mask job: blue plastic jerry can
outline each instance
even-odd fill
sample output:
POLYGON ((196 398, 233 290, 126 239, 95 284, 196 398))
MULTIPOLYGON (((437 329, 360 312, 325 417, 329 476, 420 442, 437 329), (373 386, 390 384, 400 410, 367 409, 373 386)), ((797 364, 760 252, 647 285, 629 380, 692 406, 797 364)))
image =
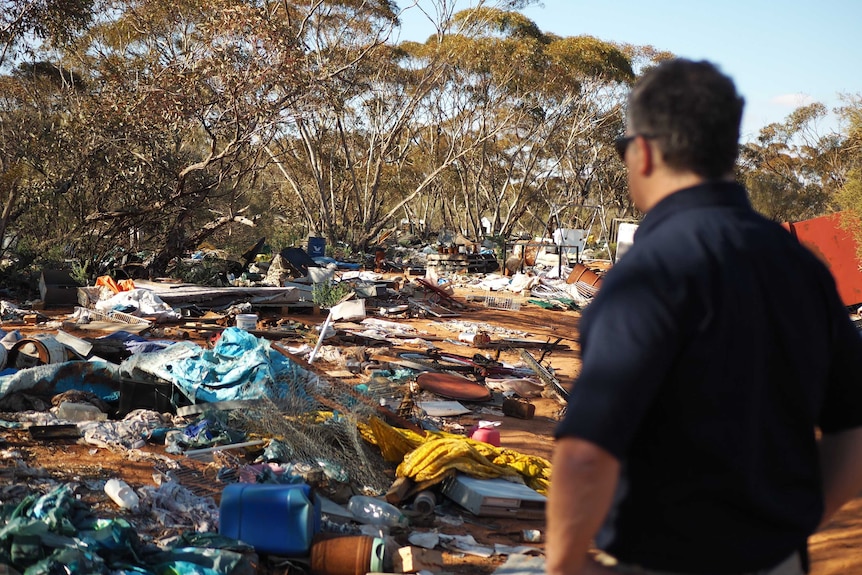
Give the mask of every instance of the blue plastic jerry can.
POLYGON ((226 486, 222 493, 220 507, 219 534, 239 540, 253 546, 257 552, 289 557, 303 557, 309 554, 313 537, 321 530, 320 500, 312 494, 310 486, 304 483, 283 485, 273 484, 234 483, 226 486))

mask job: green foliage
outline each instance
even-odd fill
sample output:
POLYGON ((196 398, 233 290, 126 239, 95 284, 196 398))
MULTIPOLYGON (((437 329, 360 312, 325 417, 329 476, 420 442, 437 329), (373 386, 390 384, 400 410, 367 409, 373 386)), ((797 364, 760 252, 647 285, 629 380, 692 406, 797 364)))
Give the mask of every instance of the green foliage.
POLYGON ((205 257, 199 260, 193 260, 177 259, 168 271, 171 277, 182 280, 184 282, 207 286, 220 287, 229 285, 228 274, 237 275, 241 270, 241 264, 230 260, 213 257, 205 257))
POLYGON ((862 218, 862 169, 858 168, 854 168, 849 173, 846 182, 837 195, 838 202, 844 208, 845 213, 842 219, 842 227, 849 231, 856 241, 857 245, 857 257, 862 261, 862 218))
POLYGON ((548 46, 548 52, 554 65, 555 72, 567 76, 572 76, 572 81, 577 81, 582 78, 601 78, 611 82, 631 84, 635 78, 630 60, 617 45, 589 36, 580 36, 557 39, 548 46))
POLYGON ((839 204, 845 212, 842 218, 842 224, 853 236, 857 243, 857 256, 862 262, 862 94, 845 97, 847 104, 839 110, 841 116, 848 125, 847 133, 842 145, 843 158, 848 166, 846 177, 836 196, 839 204))
POLYGON ((351 292, 352 288, 350 285, 344 282, 322 282, 313 285, 312 292, 312 301, 322 308, 329 308, 336 304, 351 292))
POLYGON ((534 22, 518 12, 498 8, 486 7, 477 7, 477 8, 460 11, 454 15, 453 20, 459 27, 461 31, 468 31, 471 36, 485 35, 483 34, 506 36, 514 38, 530 38, 542 41, 546 40, 545 36, 534 22))
POLYGON ((286 222, 277 222, 262 230, 266 235, 268 244, 272 246, 273 252, 278 252, 287 247, 291 247, 299 245, 307 235, 304 227, 290 225, 286 222))
POLYGON ((82 263, 78 261, 74 261, 71 265, 70 275, 79 286, 87 286, 90 280, 89 273, 89 262, 82 263))
POLYGON ((815 128, 817 120, 826 114, 825 106, 817 103, 795 109, 783 122, 770 124, 761 130, 756 141, 741 147, 738 179, 749 189, 752 206, 765 216, 779 222, 799 221, 819 216, 834 210, 834 194, 836 178, 841 168, 837 151, 838 142, 833 135, 820 135, 815 128))

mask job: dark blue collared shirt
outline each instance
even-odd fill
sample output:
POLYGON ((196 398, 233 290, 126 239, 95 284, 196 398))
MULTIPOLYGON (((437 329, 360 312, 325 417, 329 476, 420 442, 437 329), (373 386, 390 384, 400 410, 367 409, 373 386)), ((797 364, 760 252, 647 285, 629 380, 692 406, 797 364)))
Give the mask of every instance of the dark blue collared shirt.
POLYGON ((599 445, 622 461, 623 473, 615 504, 598 544, 620 560, 656 570, 695 573, 737 573, 770 567, 804 546, 823 515, 815 427, 828 434, 862 425, 862 342, 836 292, 833 279, 823 264, 780 226, 761 217, 750 206, 745 189, 734 183, 714 182, 676 192, 656 205, 643 219, 630 250, 608 274, 595 300, 586 309, 580 323, 583 369, 570 394, 567 416, 557 429, 557 437, 576 436, 599 445))

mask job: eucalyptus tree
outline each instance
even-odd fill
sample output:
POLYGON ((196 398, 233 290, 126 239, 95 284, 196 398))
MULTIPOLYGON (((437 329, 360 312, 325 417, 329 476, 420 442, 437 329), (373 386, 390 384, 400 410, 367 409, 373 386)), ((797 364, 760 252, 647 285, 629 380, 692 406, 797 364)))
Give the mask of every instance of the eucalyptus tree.
MULTIPOLYGON (((62 47, 87 28, 95 11, 95 0, 1 0, 0 5, 0 239, 0 257, 4 256, 10 243, 21 235, 14 226, 16 220, 45 202, 46 176, 43 169, 48 165, 44 160, 48 151, 57 141, 51 138, 52 126, 57 125, 66 99, 76 88, 74 74, 44 60, 49 49, 62 47), (35 188, 40 193, 30 193, 35 188)), ((44 224, 37 228, 44 231, 44 224)))
POLYGON ((270 138, 284 108, 302 97, 309 82, 298 63, 303 55, 299 32, 308 11, 283 2, 228 0, 179 0, 170 4, 154 0, 114 2, 114 10, 81 43, 77 54, 82 68, 88 70, 96 89, 88 109, 103 160, 103 177, 82 193, 81 201, 92 207, 85 220, 104 237, 116 239, 134 229, 142 244, 154 248, 153 273, 163 273, 169 262, 229 224, 253 224, 253 215, 247 214, 248 196, 264 160, 259 143, 270 138))
POLYGON ((780 222, 798 221, 815 217, 833 211, 837 206, 835 194, 846 178, 841 135, 837 133, 820 134, 816 123, 828 113, 824 105, 816 103, 798 108, 782 122, 770 124, 761 129, 756 140, 741 147, 739 177, 748 189, 753 207, 766 216, 780 222))
POLYGON ((77 34, 86 29, 93 19, 96 0, 0 0, 0 68, 8 62, 19 63, 37 51, 43 42, 60 46, 73 39, 77 34))
MULTIPOLYGON (((609 179, 601 176, 612 138, 619 129, 624 90, 634 77, 630 62, 618 46, 589 37, 562 38, 542 33, 536 24, 518 12, 485 7, 456 13, 455 22, 472 23, 471 34, 454 33, 445 40, 456 48, 442 96, 435 100, 435 106, 450 105, 450 117, 470 117, 469 131, 449 136, 456 142, 465 142, 464 153, 451 168, 457 173, 458 191, 450 194, 456 208, 450 211, 461 215, 460 229, 475 236, 482 235, 481 218, 491 221, 492 234, 508 235, 524 220, 546 223, 550 210, 577 204, 584 196, 572 190, 596 188, 609 179)), ((619 166, 607 164, 613 170, 619 171, 619 166)))
POLYGON ((76 106, 86 85, 80 77, 49 62, 25 62, 21 63, 7 75, 0 75, 0 211, 0 237, 4 238, 4 252, 14 245, 19 256, 26 256, 23 265, 40 252, 51 251, 50 256, 62 258, 62 253, 48 248, 72 244, 77 234, 74 218, 69 215, 68 182, 72 174, 81 172, 84 164, 78 152, 82 146, 74 122, 70 120, 68 110, 76 106))
POLYGON ((843 224, 853 235, 857 243, 857 257, 862 259, 862 94, 845 96, 845 105, 838 109, 846 128, 841 148, 845 169, 845 177, 837 193, 837 200, 840 206, 844 211, 843 224))
POLYGON ((399 12, 393 3, 361 3, 321 12, 309 22, 305 44, 309 47, 307 65, 332 69, 333 73, 315 89, 316 96, 309 105, 289 111, 282 135, 270 151, 278 170, 285 179, 290 198, 302 206, 309 231, 361 246, 368 245, 415 198, 430 190, 435 179, 455 157, 451 148, 428 163, 422 162, 429 171, 417 170, 411 163, 417 139, 428 126, 429 120, 425 111, 432 93, 445 79, 444 74, 451 52, 440 45, 440 39, 447 33, 451 16, 451 5, 442 0, 433 2, 438 33, 429 40, 430 48, 409 41, 396 46, 392 40, 399 12), (334 33, 349 24, 352 34, 334 33))

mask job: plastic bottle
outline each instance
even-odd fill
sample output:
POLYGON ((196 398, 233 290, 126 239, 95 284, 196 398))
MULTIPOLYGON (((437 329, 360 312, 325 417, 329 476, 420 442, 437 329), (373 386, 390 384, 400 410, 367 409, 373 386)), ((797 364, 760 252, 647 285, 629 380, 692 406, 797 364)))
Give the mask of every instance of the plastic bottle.
POLYGON ((139 504, 139 497, 129 485, 122 480, 116 479, 109 479, 106 483, 104 489, 106 494, 123 509, 136 510, 139 504))
POLYGON ((418 493, 415 497, 413 504, 413 509, 423 515, 429 515, 433 513, 437 503, 435 494, 433 492, 425 490, 418 493))
POLYGON ((406 527, 408 522, 406 516, 396 507, 378 498, 358 495, 351 497, 348 503, 348 509, 357 519, 363 522, 375 525, 384 525, 390 527, 406 527))

